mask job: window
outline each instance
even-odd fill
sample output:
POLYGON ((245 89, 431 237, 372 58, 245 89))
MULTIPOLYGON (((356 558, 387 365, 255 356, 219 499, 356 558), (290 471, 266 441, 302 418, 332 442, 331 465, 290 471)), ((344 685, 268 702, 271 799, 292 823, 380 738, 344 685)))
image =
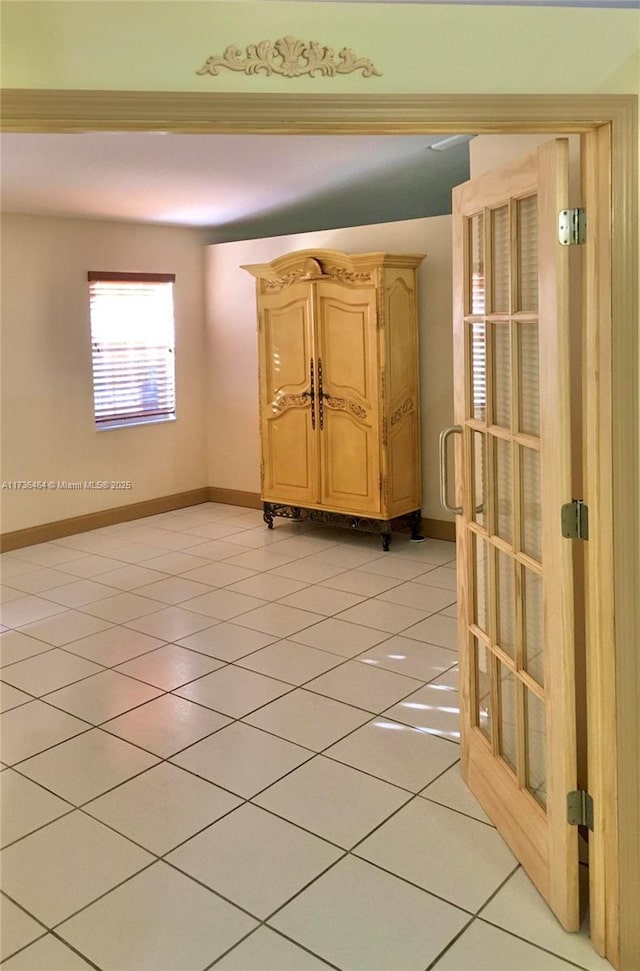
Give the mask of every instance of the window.
POLYGON ((145 422, 167 421, 175 418, 175 380, 173 290, 175 276, 171 274, 140 274, 90 271, 88 275, 89 284, 95 424, 98 429, 118 427, 145 422))

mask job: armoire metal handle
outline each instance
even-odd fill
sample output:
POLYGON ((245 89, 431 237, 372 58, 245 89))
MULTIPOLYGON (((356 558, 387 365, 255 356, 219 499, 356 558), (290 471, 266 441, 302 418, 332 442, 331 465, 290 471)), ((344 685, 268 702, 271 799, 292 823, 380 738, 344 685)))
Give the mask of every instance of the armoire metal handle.
POLYGON ((310 374, 311 396, 311 411, 312 429, 315 430, 315 391, 314 368, 314 362, 312 357, 310 360, 310 374))
POLYGON ((462 426, 458 425, 453 425, 443 430, 440 435, 439 442, 440 470, 440 501, 444 509, 456 515, 460 515, 463 511, 462 507, 449 504, 448 497, 449 488, 448 477, 447 448, 448 440, 453 434, 462 433, 462 426))
POLYGON ((319 427, 321 431, 323 430, 324 420, 324 398, 323 385, 322 362, 320 356, 318 359, 318 391, 319 413, 319 427))

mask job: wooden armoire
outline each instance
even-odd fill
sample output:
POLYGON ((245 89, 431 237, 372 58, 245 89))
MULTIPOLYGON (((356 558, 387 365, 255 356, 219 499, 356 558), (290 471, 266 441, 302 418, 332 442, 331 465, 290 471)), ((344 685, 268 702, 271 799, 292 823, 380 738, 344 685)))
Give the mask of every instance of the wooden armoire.
POLYGON ((421 503, 420 412, 416 270, 425 256, 378 253, 351 255, 331 250, 307 250, 290 253, 265 264, 242 267, 256 278, 258 313, 262 500, 265 520, 271 529, 275 515, 380 532, 384 550, 389 548, 392 530, 411 529, 412 539, 420 539, 421 503))

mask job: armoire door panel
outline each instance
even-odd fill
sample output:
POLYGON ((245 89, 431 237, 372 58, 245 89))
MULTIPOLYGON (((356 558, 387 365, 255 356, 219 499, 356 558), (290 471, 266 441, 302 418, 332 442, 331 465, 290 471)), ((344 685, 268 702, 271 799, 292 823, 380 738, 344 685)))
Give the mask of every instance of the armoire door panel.
MULTIPOLYGON (((415 296, 414 291, 396 270, 393 281, 388 285, 385 312, 385 319, 393 322, 393 339, 389 345, 389 364, 388 368, 389 384, 388 393, 392 409, 399 399, 414 391, 416 386, 416 357, 412 349, 415 348, 415 296)), ((390 277, 391 271, 387 271, 387 276, 390 277)))
POLYGON ((378 350, 375 314, 375 291, 371 289, 352 289, 324 279, 316 283, 316 319, 321 322, 317 329, 317 346, 319 367, 318 392, 322 397, 322 417, 320 434, 321 502, 342 510, 374 515, 380 512, 380 458, 378 416, 378 350))
POLYGON ((390 515, 395 516, 415 507, 416 496, 419 492, 420 477, 419 456, 414 447, 417 436, 417 415, 415 411, 404 416, 391 430, 388 443, 389 485, 388 506, 390 515))
POLYGON ((312 301, 308 286, 296 284, 285 290, 263 296, 259 321, 262 466, 262 491, 265 499, 301 504, 318 502, 318 447, 315 431, 315 403, 313 395, 313 340, 312 301))
POLYGON ((317 489, 315 479, 316 464, 308 461, 307 456, 314 451, 314 437, 306 411, 292 407, 275 419, 268 420, 265 424, 266 428, 265 442, 264 491, 265 498, 295 503, 304 501, 317 502, 317 489))
POLYGON ((374 515, 379 509, 379 454, 376 440, 371 429, 352 416, 348 411, 336 410, 325 406, 323 431, 321 435, 321 503, 343 511, 374 515))

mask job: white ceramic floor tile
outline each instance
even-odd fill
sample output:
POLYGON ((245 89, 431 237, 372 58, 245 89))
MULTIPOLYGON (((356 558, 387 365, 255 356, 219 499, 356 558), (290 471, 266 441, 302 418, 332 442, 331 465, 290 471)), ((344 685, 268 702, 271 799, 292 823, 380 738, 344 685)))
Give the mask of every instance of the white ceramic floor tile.
POLYGON ((61 571, 73 576, 87 578, 98 577, 110 571, 124 567, 128 564, 116 557, 111 557, 89 554, 60 565, 61 571))
POLYGON ((197 583, 180 576, 171 576, 136 588, 136 594, 167 604, 177 604, 193 598, 210 592, 212 588, 202 583, 197 583))
POLYGON ((162 694, 159 689, 112 670, 105 670, 100 673, 47 695, 45 700, 52 705, 95 725, 117 716, 162 694))
POLYGON ((47 618, 28 625, 23 628, 23 633, 33 636, 54 646, 65 646, 69 643, 112 626, 110 621, 98 618, 83 612, 60 608, 63 612, 56 616, 47 618))
POLYGON ((369 713, 308 691, 301 689, 284 696, 244 718, 245 722, 287 739, 293 742, 316 751, 320 751, 366 722, 370 717, 369 713))
POLYGON ((391 551, 382 557, 363 564, 357 569, 364 572, 405 581, 411 580, 425 572, 430 567, 397 555, 391 551))
POLYGON ((434 966, 434 971, 514 971, 567 971, 576 966, 559 958, 479 920, 475 920, 472 924, 434 966))
POLYGON ((174 695, 165 695, 146 703, 102 725, 103 729, 162 758, 167 758, 229 724, 229 719, 209 709, 174 695))
MULTIPOLYGON (((186 552, 210 563, 213 562, 226 559, 239 553, 243 548, 226 539, 222 540, 207 540, 203 537, 198 537, 196 545, 189 548, 186 552)), ((228 539, 233 540, 233 535, 228 539)))
POLYGON ((459 758, 459 748, 393 721, 384 716, 374 719, 328 749, 324 754, 384 780, 416 793, 459 758))
POLYGON ((33 700, 32 696, 18 689, 13 687, 9 684, 2 682, 0 685, 0 712, 8 711, 21 705, 29 702, 33 700))
POLYGON ((321 621, 321 616, 315 613, 283 605, 279 603, 270 603, 237 617, 236 623, 264 633, 273 634, 283 638, 288 637, 321 621))
POLYGON ((263 633, 231 623, 223 622, 179 640, 178 644, 190 649, 224 661, 232 662, 278 640, 277 635, 263 633))
POLYGON ((104 630, 73 642, 65 646, 65 650, 107 667, 112 667, 162 646, 165 642, 161 640, 123 626, 113 626, 104 630))
POLYGON ((420 794, 423 797, 489 824, 490 821, 469 789, 462 780, 460 772, 460 763, 456 763, 433 782, 428 785, 420 794))
POLYGON ((476 912, 516 867, 517 862, 495 829, 480 822, 423 799, 415 799, 358 846, 356 853, 374 863, 471 912, 476 912))
POLYGON ((320 755, 272 786, 253 800, 257 804, 346 849, 354 845, 410 798, 405 791, 320 755))
POLYGON ((33 941, 45 934, 45 928, 22 910, 6 897, 3 894, 0 898, 0 926, 2 930, 0 937, 0 961, 4 962, 4 960, 33 941))
POLYGON ((525 939, 531 943, 547 950, 589 971, 612 971, 608 961, 598 956, 588 936, 588 925, 585 923, 578 934, 567 934, 522 869, 520 868, 505 884, 482 912, 483 919, 525 939))
POLYGON ((156 600, 141 596, 137 592, 122 592, 92 604, 88 604, 83 608, 86 613, 108 620, 114 623, 125 623, 152 613, 162 608, 161 604, 156 600))
POLYGON ((225 587, 250 578, 255 575, 255 571, 238 566, 229 565, 223 562, 208 562, 207 564, 186 572, 182 577, 193 582, 199 582, 214 587, 225 587))
POLYGON ((364 564, 379 559, 383 553, 377 541, 375 547, 361 548, 345 544, 337 544, 312 554, 309 559, 316 562, 329 564, 342 567, 345 571, 359 568, 364 564))
POLYGON ((460 698, 458 692, 443 685, 429 684, 385 711, 385 716, 411 726, 423 732, 440 737, 454 743, 460 743, 460 698))
POLYGON ((39 566, 19 558, 11 553, 2 553, 0 556, 0 572, 3 578, 3 582, 7 582, 11 579, 31 573, 39 569, 39 566))
POLYGON ((456 556, 456 550, 455 543, 441 540, 428 539, 426 542, 418 544, 409 542, 398 542, 394 548, 394 554, 426 564, 425 569, 432 565, 437 566, 453 561, 456 556))
POLYGON ((234 566, 242 567, 255 571, 269 571, 285 565, 299 558, 293 554, 286 555, 275 552, 279 544, 276 544, 273 552, 270 548, 262 549, 254 549, 225 558, 225 563, 234 566))
POLYGON ((158 862, 101 899, 57 929, 60 935, 102 969, 148 971, 192 971, 205 968, 255 927, 257 923, 235 907, 162 862, 158 862), (113 927, 119 928, 119 933, 113 934, 113 927))
POLYGON ((42 938, 29 946, 9 960, 3 967, 5 971, 43 971, 43 969, 55 969, 55 971, 87 971, 92 967, 68 947, 49 933, 42 938))
POLYGON ((389 636, 388 632, 376 630, 333 618, 329 618, 295 634, 295 641, 349 658, 353 657, 381 642, 387 640, 389 636))
POLYGON ((249 798, 300 765, 312 756, 308 750, 242 723, 234 723, 172 758, 172 762, 224 788, 245 798, 249 798))
POLYGON ((457 618, 458 614, 458 609, 457 604, 454 604, 446 608, 439 613, 444 616, 450 617, 457 618))
POLYGON ((303 645, 291 640, 282 640, 264 648, 238 661, 237 665, 281 680, 291 684, 299 685, 342 663, 342 659, 336 655, 303 645))
POLYGON ((272 925, 344 971, 389 971, 395 969, 406 971, 423 971, 438 954, 460 931, 468 919, 461 911, 388 874, 353 858, 347 858, 337 864, 269 921, 272 925))
POLYGON ((372 649, 361 654, 356 658, 360 662, 365 663, 424 681, 431 681, 453 666, 457 660, 457 654, 446 649, 418 642, 400 635, 394 635, 372 649))
POLYGON ((70 582, 70 577, 66 576, 61 584, 46 590, 46 598, 67 607, 80 607, 113 597, 114 593, 114 588, 102 582, 86 579, 80 579, 70 582))
POLYGON ((136 590, 141 587, 166 578, 166 574, 157 569, 136 565, 127 564, 100 574, 99 579, 100 584, 109 586, 115 590, 136 590))
POLYGON ((235 718, 239 718, 258 708, 291 690, 291 686, 257 673, 229 665, 175 691, 178 696, 188 699, 235 718))
POLYGON ((167 691, 181 686, 221 667, 223 662, 174 644, 170 644, 159 648, 142 656, 126 662, 117 668, 119 672, 167 691))
POLYGON ((368 597, 373 597, 400 584, 401 580, 397 578, 384 576, 362 570, 351 570, 323 580, 321 585, 335 589, 342 590, 368 597))
POLYGON ((218 523, 211 523, 190 527, 189 532, 195 538, 194 542, 198 539, 221 539, 228 538, 238 531, 238 527, 227 523, 220 522, 218 523))
POLYGON ((144 633, 170 641, 175 641, 214 625, 216 621, 212 618, 185 610, 181 607, 168 607, 158 612, 129 622, 126 626, 144 633))
POLYGON ((308 689, 351 705, 365 709, 374 713, 379 713, 421 686, 420 681, 378 668, 362 664, 358 660, 346 661, 339 667, 320 676, 306 685, 308 689))
POLYGON ((330 966, 325 962, 294 944, 267 927, 261 927, 238 945, 216 964, 217 971, 280 971, 322 971, 330 966))
POLYGON ((18 628, 66 611, 63 606, 39 597, 27 595, 2 605, 0 612, 3 625, 10 628, 18 628))
POLYGON ((457 620, 442 614, 436 614, 404 630, 404 636, 453 650, 457 650, 457 620))
POLYGON ((62 546, 51 543, 44 543, 29 547, 12 551, 12 556, 22 560, 27 563, 34 564, 38 566, 56 566, 73 560, 77 558, 81 555, 77 550, 67 549, 62 546))
POLYGON ((331 616, 352 606, 363 601, 364 595, 356 594, 321 586, 310 586, 303 590, 284 598, 280 602, 288 606, 310 611, 326 616, 331 616))
POLYGON ((187 610, 192 611, 220 620, 228 620, 263 606, 265 601, 223 589, 217 589, 204 595, 185 601, 182 606, 187 610))
POLYGON ((141 563, 153 557, 160 555, 164 550, 156 545, 153 545, 137 542, 118 547, 112 554, 114 558, 122 562, 131 563, 141 563))
POLYGON ((70 583, 71 577, 66 573, 50 568, 38 568, 34 570, 32 565, 33 572, 24 573, 12 578, 6 575, 4 569, 1 571, 3 575, 3 581, 16 590, 24 593, 36 594, 57 586, 70 583))
MULTIPOLYGON (((193 553, 165 553, 161 556, 154 556, 149 560, 145 560, 145 566, 152 570, 159 570, 164 573, 170 573, 173 575, 185 574, 204 567, 208 567, 211 563, 211 557, 207 557, 193 553)), ((206 580, 199 580, 198 577, 189 577, 188 579, 200 582, 206 583, 206 580)), ((231 550, 227 550, 227 555, 230 551, 231 550)), ((214 582, 213 586, 217 586, 214 582)))
POLYGON ((356 624, 360 624, 391 633, 399 633, 412 626, 427 616, 430 611, 383 601, 376 598, 359 604, 344 611, 338 615, 338 619, 356 624))
POLYGON ((54 691, 58 688, 80 680, 103 670, 100 665, 56 648, 48 652, 3 668, 2 679, 8 683, 33 695, 38 696, 54 691))
POLYGON ((262 920, 266 918, 341 856, 342 851, 320 839, 250 804, 245 804, 169 855, 167 860, 262 920))
POLYGON ((441 566, 430 570, 416 578, 417 583, 440 588, 455 592, 457 591, 457 585, 456 570, 452 569, 448 566, 441 566))
POLYGON ((232 591, 270 601, 283 598, 304 589, 308 585, 303 582, 270 573, 259 573, 233 584, 228 588, 232 591))
POLYGON ((174 765, 163 762, 85 806, 86 812, 153 853, 163 855, 241 804, 241 800, 216 786, 174 765))
POLYGON ((6 630, 0 634, 0 666, 8 665, 45 652, 51 650, 51 645, 21 632, 22 631, 6 630))
POLYGON ((0 604, 4 604, 24 597, 24 592, 5 585, 0 585, 0 604))
POLYGON ((58 743, 87 730, 89 726, 84 722, 40 701, 33 701, 0 715, 0 732, 2 761, 6 764, 11 765, 28 758, 58 743))
POLYGON ((4 847, 70 811, 72 807, 67 803, 34 783, 26 779, 11 769, 7 769, 2 775, 0 790, 1 809, 0 820, 0 845, 4 847))
POLYGON ((77 806, 82 804, 155 764, 158 760, 153 756, 115 737, 95 729, 87 733, 72 739, 27 760, 20 765, 21 773, 77 806))
POLYGON ((456 598, 455 592, 409 581, 384 592, 378 595, 377 600, 414 607, 429 613, 435 613, 455 602, 456 598))
POLYGON ((340 565, 318 562, 314 559, 304 558, 273 569, 272 572, 275 575, 294 579, 309 583, 317 583, 330 577, 334 577, 345 572, 345 567, 340 565))
POLYGON ((2 851, 3 886, 6 893, 48 927, 55 925, 152 861, 153 857, 99 823, 80 812, 74 812, 55 821, 2 851))

